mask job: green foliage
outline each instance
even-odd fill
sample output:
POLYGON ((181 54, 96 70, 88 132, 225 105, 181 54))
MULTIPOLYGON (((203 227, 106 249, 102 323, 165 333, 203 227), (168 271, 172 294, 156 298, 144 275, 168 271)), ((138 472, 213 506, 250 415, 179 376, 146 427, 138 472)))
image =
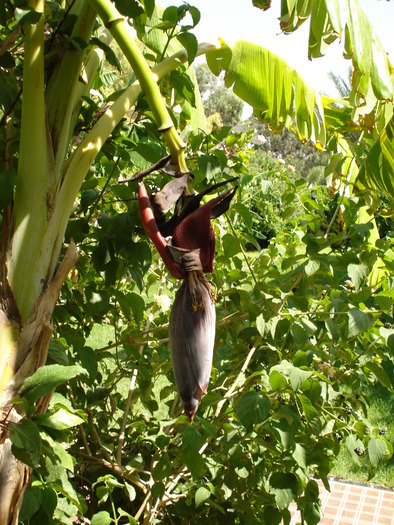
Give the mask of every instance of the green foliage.
MULTIPOLYGON (((360 204, 358 198, 345 199, 347 226, 336 224, 325 237, 331 217, 320 201, 312 199, 307 183, 273 160, 265 159, 275 178, 271 192, 257 192, 252 183, 261 184, 264 179, 248 171, 248 136, 229 134, 228 128, 192 140, 191 164, 197 187, 235 175, 240 175, 239 199, 224 218, 216 220, 217 252, 213 281, 218 288, 216 349, 211 384, 191 427, 176 401, 167 338, 168 307, 177 288, 164 274, 161 262, 142 247, 147 246, 135 215, 135 186, 106 185, 100 201, 81 201, 73 219, 75 232, 84 231, 76 270, 70 277, 55 315, 57 338, 49 351, 50 361, 66 357, 69 363, 79 363, 87 370, 53 398, 48 415, 33 418, 34 426, 39 429, 45 457, 33 458, 38 474, 23 515, 36 516, 43 511, 44 493, 48 486, 56 491, 58 502, 52 520, 66 524, 75 515, 83 515, 100 524, 122 519, 131 522, 145 512, 145 498, 156 505, 157 519, 166 522, 194 519, 196 524, 230 515, 233 523, 277 522, 288 517, 288 504, 295 500, 307 523, 318 523, 317 487, 310 475, 326 480, 344 440, 357 461, 356 447, 363 451, 362 460, 369 459, 371 476, 392 453, 390 444, 366 418, 368 399, 361 386, 377 380, 391 388, 384 366, 389 358, 391 330, 384 328, 385 318, 390 318, 391 302, 383 299, 392 292, 386 279, 375 292, 368 286, 367 277, 378 254, 387 262, 387 239, 372 249, 365 241, 369 225, 357 225, 354 218, 360 204), (274 188, 278 196, 284 220, 264 250, 247 251, 253 237, 254 212, 245 197, 252 198, 261 215, 274 188), (50 423, 64 412, 64 426, 50 423), (80 424, 80 434, 67 427, 67 422, 80 424), (126 413, 127 421, 124 438, 120 429, 126 413), (48 444, 63 443, 48 453, 48 444), (172 505, 160 505, 170 495, 172 505), (91 501, 87 509, 82 500, 91 501)), ((113 169, 103 156, 82 190, 100 187, 104 169, 113 169)), ((162 186, 162 177, 156 176, 153 185, 162 186)))

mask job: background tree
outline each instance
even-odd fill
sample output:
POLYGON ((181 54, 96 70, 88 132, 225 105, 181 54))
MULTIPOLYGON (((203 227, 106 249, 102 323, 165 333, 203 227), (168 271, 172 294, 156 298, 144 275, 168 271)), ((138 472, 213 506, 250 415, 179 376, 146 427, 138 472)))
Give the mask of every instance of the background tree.
POLYGON ((203 100, 204 110, 207 117, 219 113, 223 124, 230 126, 235 126, 240 123, 244 106, 242 100, 226 89, 222 80, 218 80, 211 72, 206 64, 201 64, 196 67, 196 77, 203 100))

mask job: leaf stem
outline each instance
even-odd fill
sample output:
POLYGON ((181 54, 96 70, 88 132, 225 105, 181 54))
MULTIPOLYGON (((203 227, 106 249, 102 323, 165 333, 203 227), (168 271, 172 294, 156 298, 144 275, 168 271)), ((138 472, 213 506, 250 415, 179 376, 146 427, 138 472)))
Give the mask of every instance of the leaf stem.
MULTIPOLYGON (((46 113, 44 97, 44 18, 43 14, 36 24, 26 24, 25 29, 22 112, 18 170, 13 211, 13 233, 12 246, 7 256, 8 278, 16 300, 23 322, 27 318, 42 289, 42 280, 45 276, 35 268, 41 247, 41 240, 46 227, 48 207, 52 203, 48 193, 51 185, 51 151, 46 131, 46 113)), ((44 0, 31 0, 28 5, 36 11, 44 13, 44 0)))
POLYGON ((132 67, 146 97, 156 120, 159 130, 163 132, 174 126, 167 110, 156 81, 147 63, 140 50, 137 46, 131 33, 123 18, 112 3, 108 0, 87 0, 97 12, 123 52, 132 67))
MULTIPOLYGON (((74 93, 78 89, 78 79, 81 72, 82 63, 85 53, 85 49, 80 46, 77 48, 75 43, 75 48, 67 50, 57 68, 52 75, 47 88, 47 97, 48 125, 50 132, 55 156, 57 177, 60 176, 62 167, 68 147, 69 138, 72 132, 70 128, 73 113, 75 97, 74 93)), ((89 41, 96 17, 95 12, 88 3, 79 1, 75 5, 75 9, 78 13, 77 21, 72 33, 72 38, 77 42, 83 42, 87 45, 89 41)))
MULTIPOLYGON (((133 371, 129 387, 128 395, 120 428, 116 456, 116 460, 119 466, 121 466, 122 458, 122 449, 125 439, 125 431, 130 410, 132 397, 134 390, 137 377, 138 373, 138 368, 135 368, 133 371)), ((153 305, 147 321, 145 326, 143 336, 145 337, 148 332, 149 332, 151 324, 153 320, 154 314, 158 306, 157 300, 153 305)), ((161 281, 158 290, 157 295, 159 296, 166 279, 162 272, 161 281)), ((144 344, 141 344, 138 351, 140 356, 142 355, 144 348, 144 344)))

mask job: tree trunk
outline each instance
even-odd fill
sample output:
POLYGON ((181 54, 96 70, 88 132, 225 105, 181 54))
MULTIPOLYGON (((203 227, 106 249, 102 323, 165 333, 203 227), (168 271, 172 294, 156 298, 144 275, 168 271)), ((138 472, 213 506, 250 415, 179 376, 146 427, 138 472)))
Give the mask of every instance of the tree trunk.
MULTIPOLYGON (((77 258, 77 250, 75 245, 72 241, 63 260, 52 280, 46 287, 37 301, 29 318, 22 326, 20 318, 12 292, 4 275, 0 287, 0 419, 0 525, 16 524, 25 491, 30 479, 30 469, 13 456, 9 436, 9 423, 17 422, 24 417, 22 405, 12 405, 12 401, 17 395, 26 378, 30 376, 41 366, 45 364, 52 331, 51 317, 63 283, 76 262, 77 258)), ((41 413, 46 410, 51 396, 46 396, 37 402, 36 413, 41 413)))

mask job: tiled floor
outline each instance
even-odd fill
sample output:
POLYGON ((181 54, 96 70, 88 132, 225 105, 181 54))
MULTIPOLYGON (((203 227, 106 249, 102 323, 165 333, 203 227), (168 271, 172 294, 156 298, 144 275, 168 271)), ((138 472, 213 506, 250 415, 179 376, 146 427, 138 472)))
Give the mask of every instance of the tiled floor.
MULTIPOLYGON (((331 492, 327 491, 321 482, 319 482, 320 492, 320 496, 322 504, 320 525, 394 525, 394 491, 381 489, 375 487, 345 483, 331 479, 330 484, 331 492)), ((293 513, 290 525, 295 525, 300 522, 300 513, 293 506, 294 515, 293 513)))

